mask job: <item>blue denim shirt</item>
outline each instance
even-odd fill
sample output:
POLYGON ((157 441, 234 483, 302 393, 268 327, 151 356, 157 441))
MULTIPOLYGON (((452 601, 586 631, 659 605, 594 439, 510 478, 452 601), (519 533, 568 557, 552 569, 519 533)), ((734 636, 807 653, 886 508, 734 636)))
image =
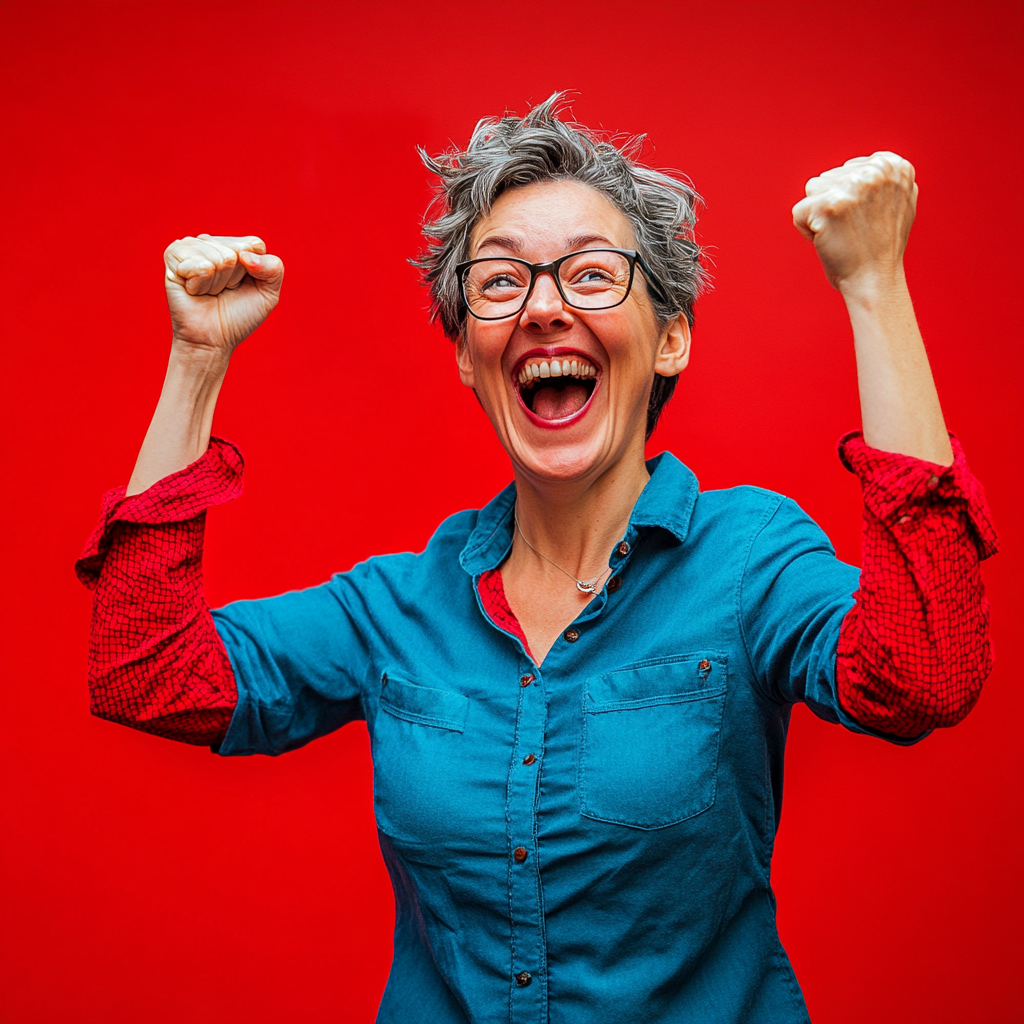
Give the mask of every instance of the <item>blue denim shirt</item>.
POLYGON ((593 598, 537 668, 518 640, 495 625, 482 608, 476 582, 511 552, 514 484, 481 510, 460 512, 443 522, 423 553, 375 557, 317 588, 228 606, 213 614, 238 680, 239 700, 221 754, 280 754, 357 719, 366 719, 372 744, 375 814, 396 900, 394 960, 377 1020, 384 1022, 702 1022, 807 1021, 802 995, 777 934, 768 870, 781 807, 784 748, 791 705, 802 700, 820 717, 865 733, 838 705, 835 680, 837 639, 859 572, 838 560, 826 536, 792 500, 752 487, 700 493, 694 475, 669 453, 649 463, 652 475, 609 562, 621 584, 593 598))

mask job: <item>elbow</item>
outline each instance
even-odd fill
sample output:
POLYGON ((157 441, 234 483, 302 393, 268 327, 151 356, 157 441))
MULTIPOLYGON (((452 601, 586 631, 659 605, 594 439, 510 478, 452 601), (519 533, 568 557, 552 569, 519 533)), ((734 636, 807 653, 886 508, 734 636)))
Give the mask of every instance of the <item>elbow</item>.
POLYGON ((152 695, 147 688, 125 671, 125 666, 116 664, 103 665, 93 662, 90 666, 88 682, 89 690, 89 711, 92 716, 117 724, 146 731, 153 717, 152 695))
POLYGON ((109 693, 103 688, 96 687, 91 685, 89 709, 91 715, 97 718, 117 724, 137 729, 144 728, 144 717, 140 710, 110 697, 109 693))
POLYGON ((961 723, 973 709, 979 700, 983 685, 991 672, 992 660, 990 651, 986 645, 985 652, 966 663, 958 660, 954 663, 948 662, 933 678, 922 680, 910 690, 915 696, 913 714, 921 721, 926 722, 929 729, 953 727, 961 723))
POLYGON ((930 728, 949 728, 959 724, 966 718, 976 704, 980 696, 981 686, 980 681, 977 686, 950 696, 945 696, 928 707, 926 712, 930 728))
POLYGON ((95 717, 145 733, 193 745, 218 746, 224 739, 237 703, 237 693, 233 677, 219 678, 216 682, 165 678, 162 686, 156 684, 157 674, 151 669, 144 678, 125 672, 123 666, 106 668, 93 666, 89 677, 90 713, 95 717))
POLYGON ((894 671, 891 662, 885 666, 865 666, 860 659, 840 659, 838 677, 840 703, 858 723, 888 735, 908 739, 918 737, 937 728, 949 728, 962 722, 978 702, 983 684, 991 672, 993 662, 987 643, 983 649, 967 659, 946 657, 932 661, 926 670, 919 663, 915 671, 894 671))

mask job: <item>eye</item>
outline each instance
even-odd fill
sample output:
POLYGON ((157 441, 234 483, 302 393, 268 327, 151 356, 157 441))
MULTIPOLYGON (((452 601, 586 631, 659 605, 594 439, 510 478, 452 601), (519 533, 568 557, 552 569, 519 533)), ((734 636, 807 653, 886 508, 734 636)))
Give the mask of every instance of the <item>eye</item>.
POLYGON ((499 273, 488 278, 482 283, 480 291, 485 293, 489 291, 500 291, 510 289, 517 289, 521 287, 521 282, 511 275, 507 273, 499 273))
POLYGON ((574 267, 570 278, 564 282, 570 289, 591 292, 603 290, 614 286, 616 282, 616 274, 609 268, 597 265, 590 265, 582 268, 574 267))

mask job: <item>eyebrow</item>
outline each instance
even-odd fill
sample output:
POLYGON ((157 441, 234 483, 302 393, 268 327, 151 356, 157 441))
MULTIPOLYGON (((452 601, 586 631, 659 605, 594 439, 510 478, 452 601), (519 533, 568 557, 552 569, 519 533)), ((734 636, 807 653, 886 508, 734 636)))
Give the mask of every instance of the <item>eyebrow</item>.
POLYGON ((617 248, 614 243, 604 236, 597 234, 583 234, 569 237, 566 240, 567 251, 571 252, 581 248, 585 248, 596 242, 600 242, 609 247, 617 248))
MULTIPOLYGON (((590 233, 571 236, 565 239, 566 252, 572 252, 597 242, 609 247, 616 247, 612 241, 602 235, 590 233)), ((481 241, 477 248, 478 252, 486 247, 495 246, 505 249, 516 254, 522 254, 524 247, 522 241, 517 238, 509 236, 491 236, 481 241)))
POLYGON ((518 254, 523 251, 523 244, 519 239, 507 236, 491 236, 481 241, 477 248, 478 251, 488 246, 497 246, 518 254))

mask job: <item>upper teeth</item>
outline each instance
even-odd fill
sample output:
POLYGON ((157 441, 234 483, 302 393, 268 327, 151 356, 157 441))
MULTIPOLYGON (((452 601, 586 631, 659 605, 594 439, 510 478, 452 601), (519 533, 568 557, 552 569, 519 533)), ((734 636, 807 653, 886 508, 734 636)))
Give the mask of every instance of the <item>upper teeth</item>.
POLYGON ((565 376, 584 378, 596 376, 597 370, 593 365, 577 356, 567 358, 546 360, 536 359, 531 359, 521 367, 518 376, 518 380, 521 385, 532 386, 536 378, 543 378, 565 376))

